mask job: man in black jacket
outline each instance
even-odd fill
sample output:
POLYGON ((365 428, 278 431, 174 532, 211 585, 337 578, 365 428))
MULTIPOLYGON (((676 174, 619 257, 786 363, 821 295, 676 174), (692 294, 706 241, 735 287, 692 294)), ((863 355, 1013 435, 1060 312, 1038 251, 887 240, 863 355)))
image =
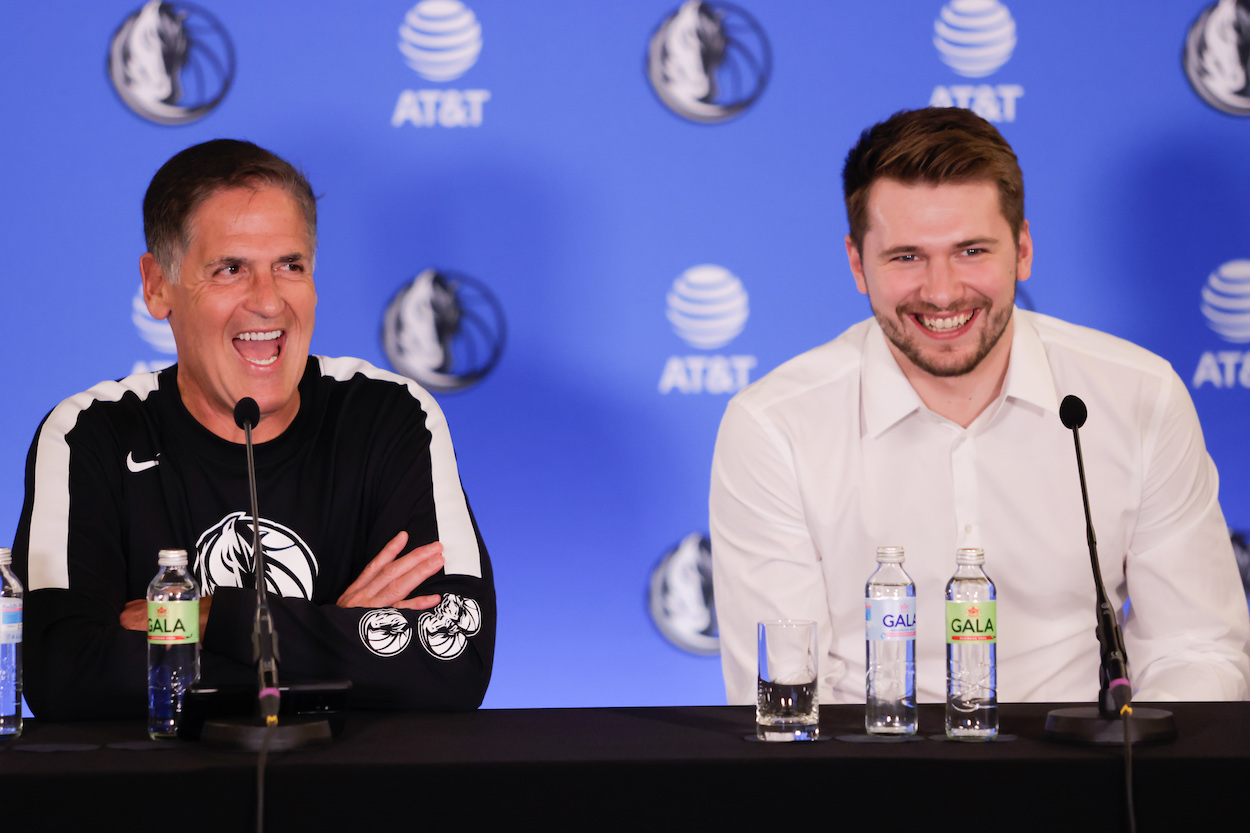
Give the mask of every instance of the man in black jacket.
POLYGON ((316 205, 309 182, 287 162, 251 143, 219 139, 181 151, 157 171, 142 206, 148 251, 140 259, 145 301, 154 318, 169 320, 178 348, 177 366, 100 384, 61 403, 42 423, 28 455, 25 503, 13 550, 16 568, 26 587, 26 691, 33 713, 46 720, 143 715, 146 701, 146 586, 157 571, 158 549, 186 548, 202 590, 201 625, 204 678, 209 682, 249 678, 254 593, 250 506, 242 431, 234 424, 234 405, 245 396, 257 401, 262 416, 255 430, 261 534, 268 561, 265 583, 280 636, 283 678, 345 677, 353 681, 353 704, 377 708, 472 709, 480 704, 489 681, 494 649, 495 601, 490 562, 461 486, 446 420, 431 396, 411 381, 358 360, 308 355, 315 318, 316 205))

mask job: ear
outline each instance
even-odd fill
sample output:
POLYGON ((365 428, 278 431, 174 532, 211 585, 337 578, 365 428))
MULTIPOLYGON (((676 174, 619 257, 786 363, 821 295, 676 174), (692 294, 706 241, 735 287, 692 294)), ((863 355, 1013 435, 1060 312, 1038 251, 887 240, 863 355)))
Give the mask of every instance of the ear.
POLYGON ((862 259, 859 250, 854 243, 849 233, 845 238, 845 244, 849 265, 854 276, 858 290, 862 294, 867 294, 867 287, 862 265, 862 259))
POLYGON ((162 268, 151 253, 146 253, 141 256, 140 267, 144 299, 150 313, 155 319, 162 320, 168 318, 172 309, 171 285, 162 268))
POLYGON ((1033 250, 1029 228, 1029 224, 1026 219, 1022 225, 1017 244, 1017 281, 1027 280, 1031 273, 1033 250))

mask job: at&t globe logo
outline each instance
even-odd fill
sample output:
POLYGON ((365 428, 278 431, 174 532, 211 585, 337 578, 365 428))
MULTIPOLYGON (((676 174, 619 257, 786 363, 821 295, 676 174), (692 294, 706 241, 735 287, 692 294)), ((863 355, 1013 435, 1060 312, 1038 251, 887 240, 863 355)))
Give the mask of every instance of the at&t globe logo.
MULTIPOLYGON (((701 264, 688 269, 675 279, 667 295, 667 317, 675 333, 693 348, 710 351, 724 347, 743 331, 749 315, 748 295, 740 279, 721 265, 701 264)), ((667 394, 675 390, 682 393, 734 393, 749 384, 749 371, 757 365, 755 356, 699 354, 669 357, 659 383, 659 393, 667 394)))
POLYGON ((649 43, 646 66, 647 76, 653 89, 664 105, 681 117, 700 123, 719 123, 739 115, 755 103, 767 84, 771 70, 771 50, 761 27, 746 11, 727 3, 687 0, 658 26, 649 43))
POLYGON ((749 314, 748 296, 740 280, 723 267, 715 265, 699 265, 686 270, 675 280, 667 297, 667 316, 675 333, 693 347, 701 349, 715 349, 727 344, 743 330, 749 314))
POLYGON ((487 287, 467 275, 426 269, 398 291, 385 311, 382 330, 383 347, 394 369, 430 390, 441 392, 464 390, 484 378, 498 363, 504 347, 506 328, 502 307, 487 287))
POLYGON ((1195 91, 1211 106, 1231 115, 1250 116, 1250 2, 1246 0, 1221 0, 1202 12, 1189 30, 1184 51, 1184 70, 1195 91))
POLYGON ((152 317, 147 308, 144 298, 142 285, 132 298, 131 309, 131 320, 141 338, 152 348, 169 358, 146 361, 140 360, 136 361, 132 369, 132 373, 137 373, 161 370, 173 364, 176 359, 177 348, 170 325, 167 320, 158 320, 152 317))
MULTIPOLYGON (((939 58, 958 75, 968 78, 983 78, 994 73, 1009 61, 1017 44, 1016 23, 1008 8, 998 0, 950 0, 941 9, 935 22, 933 42, 939 58)), ((990 122, 1011 122, 1016 118, 1017 101, 1025 92, 1018 84, 938 84, 931 97, 929 106, 946 107, 956 106, 970 109, 990 122)))
MULTIPOLYGON (((1209 327, 1225 340, 1235 345, 1250 345, 1250 259, 1237 259, 1222 264, 1209 275, 1201 293, 1201 311, 1209 327)), ((1200 359, 1191 384, 1196 389, 1208 384, 1218 388, 1250 387, 1250 353, 1237 350, 1205 351, 1200 359)))
MULTIPOLYGON (((483 47, 482 27, 473 11, 458 0, 421 0, 407 12, 399 28, 398 48, 406 64, 423 79, 437 83, 455 81, 475 65, 483 47)), ((403 90, 392 113, 391 123, 395 127, 410 124, 417 127, 479 127, 483 122, 483 107, 492 95, 484 89, 435 89, 403 90)))
POLYGON ((951 0, 941 11, 934 25, 935 33, 934 42, 942 61, 963 77, 979 78, 992 74, 1009 60, 1017 42, 1015 22, 1006 6, 996 0, 951 0))
POLYGON ((437 82, 446 82, 460 77, 476 62, 482 48, 481 27, 472 11, 456 0, 423 0, 409 11, 399 29, 400 39, 399 48, 409 66, 423 78, 437 82))
POLYGON ((198 120, 216 108, 229 90, 235 71, 235 55, 230 39, 221 24, 206 11, 190 4, 150 0, 124 20, 111 39, 107 65, 110 81, 122 101, 139 116, 161 125, 180 125, 198 120))

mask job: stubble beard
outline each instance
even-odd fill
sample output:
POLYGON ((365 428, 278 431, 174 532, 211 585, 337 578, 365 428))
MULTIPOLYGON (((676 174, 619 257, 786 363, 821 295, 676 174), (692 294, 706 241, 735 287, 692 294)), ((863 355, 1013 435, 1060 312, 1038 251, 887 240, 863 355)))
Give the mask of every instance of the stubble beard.
POLYGON ((1015 285, 1013 280, 1011 300, 1004 307, 996 308, 991 304, 981 307, 977 315, 986 317, 975 349, 963 359, 956 353, 929 345, 927 350, 922 348, 919 335, 910 332, 903 320, 918 312, 939 313, 944 311, 935 307, 919 310, 912 306, 907 313, 901 307, 886 315, 873 306, 874 316, 888 339, 912 364, 922 371, 936 377, 947 378, 961 376, 971 372, 984 360, 1000 340, 1010 321, 1014 307, 1015 285))

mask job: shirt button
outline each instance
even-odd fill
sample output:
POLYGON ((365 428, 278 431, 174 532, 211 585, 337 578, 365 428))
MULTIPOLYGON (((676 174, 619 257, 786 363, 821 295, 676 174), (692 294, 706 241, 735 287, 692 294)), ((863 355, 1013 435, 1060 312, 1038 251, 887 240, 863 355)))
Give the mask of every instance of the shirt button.
POLYGON ((969 533, 971 532, 973 528, 971 524, 967 524, 966 526, 965 524, 965 532, 969 533))

